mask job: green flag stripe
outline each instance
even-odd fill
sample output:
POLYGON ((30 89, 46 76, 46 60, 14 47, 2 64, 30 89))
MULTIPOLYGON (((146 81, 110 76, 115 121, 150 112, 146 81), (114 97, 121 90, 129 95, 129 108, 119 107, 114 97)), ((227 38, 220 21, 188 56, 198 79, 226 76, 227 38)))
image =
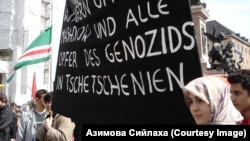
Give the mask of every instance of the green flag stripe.
POLYGON ((29 65, 40 63, 46 61, 50 59, 50 56, 48 56, 46 57, 37 59, 24 61, 22 62, 18 62, 15 67, 16 70, 22 67, 29 65))
POLYGON ((7 80, 7 84, 8 83, 11 81, 15 74, 15 70, 14 70, 7 80))
POLYGON ((51 43, 52 27, 49 28, 44 32, 39 35, 30 45, 25 51, 26 52, 28 50, 32 49, 32 48, 44 45, 47 45, 51 43))

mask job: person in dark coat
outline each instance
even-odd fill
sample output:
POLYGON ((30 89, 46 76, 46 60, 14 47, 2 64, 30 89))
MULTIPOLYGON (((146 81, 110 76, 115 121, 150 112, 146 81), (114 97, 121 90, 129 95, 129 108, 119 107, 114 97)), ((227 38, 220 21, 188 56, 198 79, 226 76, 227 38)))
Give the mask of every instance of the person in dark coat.
POLYGON ((8 141, 15 140, 16 136, 17 127, 16 126, 17 119, 16 115, 11 109, 7 103, 8 102, 7 97, 6 95, 1 93, 0 96, 0 141, 8 141))

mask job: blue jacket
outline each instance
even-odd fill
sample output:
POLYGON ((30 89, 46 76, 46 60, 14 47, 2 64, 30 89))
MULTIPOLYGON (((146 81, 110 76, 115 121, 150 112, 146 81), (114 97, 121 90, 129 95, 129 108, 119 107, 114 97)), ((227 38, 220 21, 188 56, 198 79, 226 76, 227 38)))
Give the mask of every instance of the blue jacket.
POLYGON ((18 129, 16 135, 16 141, 36 141, 36 137, 37 127, 34 108, 33 108, 26 112, 23 112, 22 116, 20 120, 20 125, 19 123, 18 129))

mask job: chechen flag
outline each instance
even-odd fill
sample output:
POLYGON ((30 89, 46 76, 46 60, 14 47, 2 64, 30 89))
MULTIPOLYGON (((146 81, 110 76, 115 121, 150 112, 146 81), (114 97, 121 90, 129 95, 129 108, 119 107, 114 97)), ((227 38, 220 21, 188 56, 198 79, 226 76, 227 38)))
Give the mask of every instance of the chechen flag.
POLYGON ((44 62, 49 60, 51 55, 51 47, 50 45, 51 43, 52 27, 50 27, 47 29, 38 36, 29 46, 24 52, 20 58, 17 61, 15 65, 11 74, 7 80, 7 84, 8 83, 11 81, 15 74, 16 70, 17 70, 25 66, 39 63, 44 62))

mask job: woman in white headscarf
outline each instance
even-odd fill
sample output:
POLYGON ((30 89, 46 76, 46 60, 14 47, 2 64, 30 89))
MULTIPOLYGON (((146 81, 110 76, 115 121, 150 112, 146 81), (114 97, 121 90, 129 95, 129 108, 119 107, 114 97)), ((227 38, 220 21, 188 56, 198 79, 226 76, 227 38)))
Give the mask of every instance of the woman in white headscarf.
POLYGON ((183 90, 184 96, 186 103, 189 108, 192 115, 197 125, 233 125, 240 124, 243 118, 239 112, 234 106, 230 98, 230 91, 229 86, 228 86, 220 79, 216 77, 212 76, 205 76, 203 77, 197 78, 191 81, 186 85, 184 86, 183 90))

